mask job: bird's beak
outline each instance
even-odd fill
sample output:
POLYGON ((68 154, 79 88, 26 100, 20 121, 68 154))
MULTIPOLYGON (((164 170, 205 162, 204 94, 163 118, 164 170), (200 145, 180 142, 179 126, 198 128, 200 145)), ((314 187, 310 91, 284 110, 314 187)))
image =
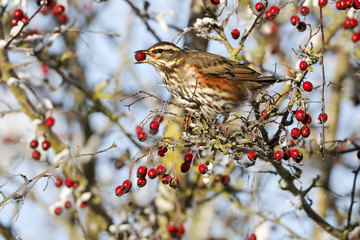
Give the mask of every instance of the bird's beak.
POLYGON ((156 56, 156 55, 149 51, 145 50, 139 50, 134 53, 135 55, 135 57, 136 59, 136 55, 139 53, 144 53, 146 55, 150 56, 151 58, 146 59, 146 58, 142 60, 136 60, 138 61, 134 64, 146 63, 150 62, 157 57, 156 56))

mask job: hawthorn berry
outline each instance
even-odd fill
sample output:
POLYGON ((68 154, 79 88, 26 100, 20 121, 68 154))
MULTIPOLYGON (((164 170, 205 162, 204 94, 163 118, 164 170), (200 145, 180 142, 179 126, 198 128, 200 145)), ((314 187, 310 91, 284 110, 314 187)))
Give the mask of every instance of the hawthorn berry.
POLYGON ((240 33, 238 29, 234 29, 231 31, 231 35, 233 39, 238 39, 240 35, 240 33))
POLYGON ((154 120, 158 121, 160 124, 163 120, 163 116, 159 114, 160 115, 155 116, 154 120))
POLYGON ((183 224, 181 224, 177 227, 176 236, 181 237, 183 236, 185 232, 185 228, 184 228, 183 224))
POLYGON ((310 11, 309 7, 305 6, 302 6, 299 11, 302 16, 307 16, 308 15, 310 11))
POLYGON ((64 207, 65 208, 67 209, 71 207, 71 202, 67 200, 66 202, 65 200, 64 207))
POLYGON ((250 150, 247 154, 247 158, 252 161, 255 161, 257 159, 257 155, 254 151, 250 150))
POLYGON ((353 4, 353 0, 345 0, 344 3, 345 7, 347 8, 351 8, 353 4))
POLYGON ((345 4, 342 0, 338 0, 337 2, 336 0, 336 8, 339 10, 345 10, 346 9, 346 5, 345 4))
POLYGON ((257 239, 255 233, 252 233, 248 238, 247 240, 256 240, 257 239))
POLYGON ((38 144, 38 140, 36 139, 32 140, 30 143, 30 147, 33 148, 37 148, 38 144))
POLYGON ((40 159, 41 155, 41 154, 38 150, 34 150, 32 153, 32 158, 36 160, 40 159))
POLYGON ((257 2, 255 5, 255 7, 256 11, 260 12, 264 10, 264 4, 261 2, 257 2))
POLYGON ((306 115, 305 111, 300 109, 301 110, 297 110, 295 114, 295 118, 299 121, 303 121, 304 120, 306 115))
POLYGON ((284 156, 284 155, 283 151, 279 150, 274 153, 274 158, 278 160, 282 160, 284 156))
POLYGON ((50 148, 51 146, 51 144, 49 140, 45 139, 42 143, 42 146, 43 150, 46 150, 50 148))
POLYGON ((355 31, 352 35, 352 36, 351 40, 355 43, 359 41, 360 39, 360 33, 356 32, 355 31))
POLYGON ((321 7, 323 7, 327 5, 328 1, 326 0, 318 0, 318 5, 321 7))
POLYGON ((70 178, 66 178, 64 182, 65 186, 69 187, 68 188, 72 187, 73 183, 73 180, 70 178))
POLYGON ((300 129, 301 131, 301 135, 305 138, 306 138, 310 135, 311 131, 309 127, 308 126, 304 126, 300 129))
POLYGON ((23 11, 20 9, 16 9, 13 14, 14 18, 18 19, 19 21, 23 16, 23 11))
POLYGON ((190 164, 191 163, 193 159, 193 155, 190 153, 186 153, 184 158, 185 162, 190 164))
POLYGON ((122 190, 122 186, 118 186, 115 188, 115 192, 116 196, 122 196, 123 194, 122 190))
POLYGON ((15 26, 18 24, 18 20, 14 18, 15 19, 11 19, 10 22, 10 26, 14 27, 15 26))
POLYGON ((135 53, 135 57, 136 61, 142 61, 146 59, 146 54, 140 51, 135 53))
POLYGON ((303 157, 302 153, 297 149, 294 149, 290 151, 290 154, 294 161, 298 163, 300 163, 302 161, 303 157))
POLYGON ((79 185, 79 181, 73 181, 72 185, 70 186, 74 189, 76 189, 79 185))
POLYGON ((271 20, 275 18, 276 16, 277 15, 273 15, 269 10, 267 12, 266 10, 265 17, 269 20, 271 20))
POLYGON ((360 0, 354 0, 353 3, 352 7, 357 10, 360 9, 360 0))
POLYGON ((290 19, 291 24, 295 26, 296 25, 300 22, 300 18, 296 15, 293 15, 290 19))
POLYGON ((132 185, 132 183, 130 179, 126 179, 128 180, 124 180, 123 185, 122 183, 123 188, 130 189, 131 189, 132 185))
POLYGON ((291 137, 294 139, 298 139, 300 137, 301 133, 300 129, 296 128, 293 128, 291 131, 291 137))
POLYGON ((62 208, 61 207, 57 207, 54 209, 54 213, 57 215, 60 215, 62 212, 62 208))
POLYGON ((326 113, 322 114, 323 113, 319 114, 318 119, 319 123, 325 123, 327 121, 328 117, 326 113))
POLYGON ((64 13, 60 14, 57 18, 57 20, 58 20, 60 24, 65 24, 67 21, 67 15, 64 13))
POLYGON ((63 5, 59 4, 60 5, 56 5, 56 6, 52 8, 56 10, 54 10, 55 15, 59 15, 63 13, 64 13, 65 9, 63 5))
POLYGON ((168 232, 173 235, 176 234, 177 230, 177 226, 175 224, 171 223, 170 223, 167 228, 168 232))
POLYGON ((301 32, 305 31, 307 27, 306 23, 305 23, 301 21, 296 25, 296 27, 297 31, 301 32))
POLYGON ((207 172, 208 168, 205 164, 200 164, 198 168, 198 169, 201 174, 205 174, 207 172))
POLYGON ((301 122, 305 125, 309 125, 311 123, 312 119, 310 115, 308 114, 306 114, 304 120, 301 122))
POLYGON ((262 109, 261 116, 265 118, 263 119, 269 119, 270 116, 267 110, 264 109, 263 111, 262 109))
POLYGON ((166 146, 162 146, 158 148, 158 155, 162 157, 166 155, 165 154, 167 151, 167 147, 166 146))
POLYGON ((144 187, 146 185, 147 181, 145 178, 138 178, 137 181, 137 186, 140 187, 144 187))
POLYGON ((271 15, 277 16, 279 13, 280 9, 276 6, 271 6, 269 9, 270 14, 273 14, 271 15))
POLYGON ((86 201, 82 201, 80 204, 80 208, 86 208, 88 206, 88 202, 86 201))
POLYGON ((161 179, 162 183, 166 185, 169 184, 169 183, 171 179, 170 175, 168 174, 164 174, 161 179))
POLYGON ((158 165, 156 169, 157 175, 160 176, 164 175, 166 171, 166 170, 165 166, 161 165, 158 165))
POLYGON ((220 2, 220 0, 211 0, 211 3, 215 5, 218 5, 220 2))
POLYGON ((27 16, 23 16, 20 21, 24 22, 22 23, 27 23, 29 19, 27 16))
POLYGON ((55 121, 55 120, 51 115, 49 118, 48 116, 45 120, 45 125, 49 127, 52 127, 54 125, 55 121))
POLYGON ((306 70, 308 66, 307 62, 305 61, 301 61, 299 64, 300 71, 301 70, 306 70))
POLYGON ((227 186, 229 184, 230 180, 230 176, 228 175, 222 175, 221 177, 221 181, 224 186, 227 186))
POLYGON ((172 177, 174 178, 171 178, 169 185, 171 188, 176 189, 178 188, 179 179, 176 177, 172 177))
POLYGON ((190 164, 186 162, 183 162, 180 167, 181 172, 185 173, 189 171, 190 167, 190 164))
POLYGON ((283 155, 284 153, 283 158, 285 160, 289 160, 291 156, 289 148, 284 148, 283 151, 283 155))
POLYGON ((304 81, 303 84, 303 89, 308 92, 311 92, 313 88, 313 87, 312 83, 308 81, 304 81))
POLYGON ((138 133, 137 136, 139 141, 144 142, 147 138, 147 134, 144 132, 142 131, 138 133))
POLYGON ((151 179, 153 179, 157 177, 157 173, 155 169, 154 168, 150 168, 152 169, 149 169, 148 173, 148 177, 151 179))
POLYGON ((358 24, 358 20, 354 18, 350 18, 350 28, 355 28, 358 24))
POLYGON ((143 165, 139 167, 138 166, 137 173, 137 177, 140 178, 144 178, 146 176, 147 172, 147 167, 143 165))
POLYGON ((63 181, 64 180, 60 177, 57 177, 56 182, 55 180, 55 185, 56 187, 60 187, 62 185, 63 181))
POLYGON ((154 120, 152 121, 151 121, 150 125, 150 129, 153 130, 158 130, 159 126, 159 122, 154 120))

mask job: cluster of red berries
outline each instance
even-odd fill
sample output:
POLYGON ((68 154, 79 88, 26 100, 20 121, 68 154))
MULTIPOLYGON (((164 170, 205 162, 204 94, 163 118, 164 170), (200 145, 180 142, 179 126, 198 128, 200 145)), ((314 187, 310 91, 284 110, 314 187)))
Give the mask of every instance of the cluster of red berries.
MULTIPOLYGON (((158 115, 154 118, 155 119, 151 121, 149 125, 150 128, 149 133, 153 135, 157 134, 157 133, 159 129, 160 124, 163 120, 163 116, 162 115, 158 115)), ((136 131, 138 140, 142 142, 146 140, 147 139, 147 135, 142 126, 137 125, 139 126, 136 126, 136 131)), ((165 153, 167 151, 166 149, 165 153)))
POLYGON ((28 17, 25 15, 24 14, 22 10, 20 9, 16 9, 13 14, 13 18, 10 19, 10 22, 9 22, 12 27, 17 25, 19 21, 23 22, 24 24, 28 22, 28 17))
POLYGON ((185 228, 184 228, 183 224, 177 225, 173 223, 169 223, 169 224, 167 228, 168 232, 174 237, 181 237, 183 236, 185 232, 185 228))
MULTIPOLYGON (((184 162, 181 164, 180 168, 181 172, 185 173, 189 171, 190 169, 191 163, 192 165, 193 159, 194 157, 192 153, 186 153, 184 157, 184 162)), ((208 170, 208 168, 206 164, 200 164, 198 168, 198 169, 201 174, 205 174, 208 170)))
MULTIPOLYGON (((173 177, 172 177, 168 174, 166 174, 166 170, 165 166, 159 164, 156 168, 152 168, 148 170, 146 166, 143 165, 137 168, 137 186, 139 187, 143 187, 145 186, 147 182, 146 177, 147 174, 150 179, 155 179, 156 177, 160 177, 163 184, 167 185, 168 184, 173 188, 177 188, 178 180, 177 178, 173 177)), ((115 192, 116 196, 121 196, 129 192, 132 186, 132 183, 130 179, 128 179, 123 182, 123 184, 116 187, 115 192)))
POLYGON ((353 8, 356 10, 360 9, 360 1, 358 0, 337 0, 336 3, 336 8, 339 10, 344 10, 348 9, 353 8))
MULTIPOLYGON (((305 22, 300 20, 299 16, 295 15, 293 15, 290 19, 291 24, 295 26, 298 31, 301 32, 305 31, 307 26, 305 22)), ((304 16, 304 17, 308 15, 310 12, 310 11, 309 7, 305 6, 302 6, 299 10, 300 15, 304 16)))
POLYGON ((225 174, 216 174, 214 180, 214 182, 221 182, 224 186, 228 186, 228 185, 230 182, 230 176, 225 174))
MULTIPOLYGON (((346 20, 345 18, 344 24, 344 28, 347 29, 353 29, 358 26, 358 20, 355 18, 347 18, 346 20)), ((351 38, 354 43, 358 42, 360 39, 360 33, 358 32, 353 32, 352 37, 353 38, 351 38)))
MULTIPOLYGON (((47 0, 47 3, 42 7, 41 12, 43 15, 47 15, 50 12, 57 20, 60 24, 65 24, 67 21, 67 16, 65 12, 65 8, 64 6, 60 4, 56 4, 56 1, 52 0, 47 0)), ((37 4, 40 6, 42 1, 41 0, 37 0, 37 4)))
MULTIPOLYGON (((41 155, 40 151, 36 150, 36 149, 39 145, 39 143, 37 139, 33 139, 30 143, 30 147, 34 149, 32 153, 32 158, 36 160, 40 159, 41 155)), ((47 127, 51 127, 53 126, 55 122, 54 118, 50 116, 51 117, 46 118, 45 121, 45 125, 49 126, 47 127)), ((46 139, 42 142, 42 147, 45 151, 49 149, 51 146, 50 140, 46 139)))

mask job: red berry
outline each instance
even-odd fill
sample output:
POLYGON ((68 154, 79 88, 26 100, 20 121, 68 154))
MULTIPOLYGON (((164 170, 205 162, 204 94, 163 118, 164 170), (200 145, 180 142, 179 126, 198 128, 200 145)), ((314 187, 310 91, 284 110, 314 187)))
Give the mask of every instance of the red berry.
POLYGON ((345 10, 346 9, 346 5, 345 4, 342 0, 338 0, 337 2, 336 0, 336 8, 339 10, 345 10))
POLYGON ((150 125, 150 129, 153 130, 158 130, 159 126, 159 122, 154 120, 152 121, 151 121, 150 125))
POLYGON ((301 133, 304 138, 306 138, 310 135, 311 131, 309 127, 307 126, 303 126, 301 129, 301 133))
POLYGON ((175 224, 169 224, 167 228, 168 232, 172 234, 172 235, 176 233, 177 232, 177 228, 175 224))
POLYGON ((122 185, 123 187, 123 188, 127 189, 131 189, 132 185, 132 184, 131 180, 128 179, 124 181, 122 185))
POLYGON ((307 27, 306 23, 305 23, 301 21, 296 25, 296 27, 297 31, 302 32, 304 32, 305 31, 307 27))
POLYGON ((344 3, 345 7, 347 8, 351 8, 353 4, 353 0, 345 0, 344 3))
POLYGON ((59 15, 63 13, 64 13, 65 9, 63 5, 57 5, 54 7, 52 8, 56 10, 54 10, 55 15, 59 15))
POLYGON ((307 62, 305 61, 301 61, 299 64, 300 71, 301 70, 306 70, 308 66, 307 62))
POLYGON ((146 185, 147 181, 145 178, 138 178, 137 182, 137 186, 140 187, 144 187, 146 185))
POLYGON ((41 155, 41 153, 39 151, 35 150, 32 152, 32 158, 36 160, 40 159, 41 155))
POLYGON ((146 59, 146 54, 140 51, 139 52, 135 52, 135 59, 138 61, 142 61, 146 59))
POLYGON ((162 115, 158 115, 153 119, 159 122, 160 124, 163 120, 163 116, 162 115))
POLYGON ((280 9, 276 6, 271 6, 269 9, 270 14, 273 14, 271 15, 277 16, 279 13, 280 9))
POLYGON ((57 18, 60 24, 65 24, 67 21, 67 15, 65 13, 61 13, 63 14, 60 14, 57 18))
POLYGON ((267 11, 266 11, 265 15, 266 19, 271 20, 275 18, 276 16, 277 15, 273 15, 269 10, 267 11))
POLYGON ((69 187, 68 188, 72 187, 73 183, 73 180, 70 178, 66 178, 64 182, 65 186, 69 187))
POLYGON ((327 121, 328 117, 326 113, 322 114, 323 113, 319 114, 318 119, 319 123, 325 123, 327 121))
POLYGON ((293 128, 291 131, 291 137, 294 139, 298 139, 300 137, 301 133, 299 129, 297 128, 293 128))
POLYGON ((123 194, 122 190, 122 186, 118 186, 115 188, 115 192, 116 196, 122 196, 123 194))
POLYGON ((166 155, 165 154, 167 151, 167 147, 166 146, 162 146, 158 148, 158 155, 162 157, 166 155))
POLYGON ((142 131, 143 132, 139 132, 137 135, 139 141, 144 142, 147 138, 147 134, 146 133, 142 131))
POLYGON ((270 115, 269 114, 266 110, 262 110, 261 115, 263 117, 265 118, 263 119, 269 119, 270 115))
POLYGON ((255 7, 256 11, 260 12, 264 10, 264 4, 261 2, 259 2, 255 4, 255 7))
POLYGON ((50 148, 51 144, 49 140, 45 139, 42 143, 42 146, 43 150, 46 150, 50 148))
POLYGON ((231 31, 231 35, 233 39, 238 39, 240 35, 240 33, 238 29, 234 29, 231 31))
POLYGON ((30 147, 32 148, 36 148, 38 145, 38 140, 35 139, 30 142, 30 147))
POLYGON ((289 149, 288 148, 284 148, 283 151, 284 154, 283 159, 285 160, 289 160, 291 156, 291 154, 289 153, 291 153, 289 149))
POLYGON ((250 150, 247 154, 247 158, 252 161, 255 161, 257 158, 257 154, 253 151, 250 150))
POLYGON ((220 2, 220 0, 211 0, 211 3, 215 5, 218 5, 220 2))
POLYGON ((305 119, 306 115, 305 111, 300 109, 301 110, 297 110, 295 114, 295 116, 298 121, 303 121, 305 119))
POLYGON ((308 81, 304 81, 303 84, 303 89, 308 92, 311 92, 313 88, 313 87, 312 83, 308 81))
POLYGON ((137 170, 137 177, 140 178, 144 178, 146 176, 147 172, 147 167, 145 166, 140 166, 137 170))
POLYGON ((136 131, 136 133, 143 132, 143 128, 139 125, 137 125, 135 129, 136 131))
POLYGON ((166 171, 166 170, 165 166, 161 165, 159 165, 158 167, 157 165, 156 171, 158 176, 164 175, 166 171))
POLYGON ((186 162, 183 162, 180 167, 181 172, 185 173, 189 171, 190 167, 190 164, 186 162))
POLYGON ((304 120, 301 122, 305 125, 309 125, 311 123, 312 119, 310 115, 308 114, 306 114, 304 120))
POLYGON ((185 231, 185 229, 183 225, 181 224, 177 227, 176 236, 181 237, 184 235, 185 231))
POLYGON ((23 16, 23 11, 20 9, 16 9, 13 14, 14 18, 18 19, 19 21, 23 16))
POLYGON ((208 168, 205 164, 200 164, 198 168, 198 169, 201 174, 205 174, 207 172, 208 168))
POLYGON ((86 201, 82 201, 80 204, 80 208, 86 208, 88 204, 88 202, 86 201))
POLYGON ((295 26, 296 25, 300 22, 300 18, 296 15, 293 15, 290 19, 291 24, 295 26))
POLYGON ((360 9, 360 1, 358 0, 354 0, 353 3, 352 7, 357 10, 360 9))
POLYGON ((60 187, 62 185, 63 181, 64 180, 60 177, 57 177, 56 182, 55 180, 55 185, 56 187, 60 187))
POLYGON ((51 127, 54 125, 55 119, 54 118, 50 116, 51 117, 47 117, 45 120, 45 122, 46 126, 51 127))
POLYGON ((221 181, 224 186, 227 186, 229 184, 230 180, 230 179, 229 175, 222 175, 221 177, 221 181))
POLYGON ((71 207, 71 202, 70 201, 66 201, 64 204, 64 208, 66 208, 67 209, 71 207))
POLYGON ((154 168, 150 168, 152 169, 149 169, 148 174, 149 178, 152 179, 156 178, 157 177, 157 173, 155 169, 154 168))
POLYGON ((247 240, 256 240, 256 236, 253 232, 248 238, 247 240))
POLYGON ((74 189, 76 189, 79 185, 79 181, 73 181, 72 185, 70 186, 74 189))
POLYGON ((354 18, 350 18, 350 28, 355 28, 358 24, 358 20, 354 18))
POLYGON ((222 178, 222 174, 216 174, 214 178, 214 181, 217 182, 221 182, 222 178))
POLYGON ((167 185, 167 183, 168 185, 171 179, 170 175, 168 174, 164 174, 166 175, 163 175, 161 180, 163 184, 167 185))
POLYGON ((184 158, 185 162, 191 164, 191 163, 193 159, 193 155, 190 153, 186 153, 184 158))
POLYGON ((62 212, 62 208, 61 207, 57 207, 54 209, 54 213, 57 215, 60 215, 62 212))
POLYGON ((310 10, 307 6, 302 6, 299 11, 302 16, 307 16, 309 14, 310 10))
POLYGON ((23 16, 20 21, 24 22, 22 23, 27 23, 29 19, 27 16, 23 16))
POLYGON ((318 0, 318 5, 321 7, 323 7, 327 5, 328 1, 326 0, 318 0))
POLYGON ((10 22, 10 26, 14 27, 15 26, 18 24, 18 20, 16 19, 11 19, 10 22))
POLYGON ((352 35, 352 38, 351 38, 354 43, 358 42, 360 39, 360 33, 356 32, 355 31, 352 35))
POLYGON ((283 151, 279 150, 274 153, 274 158, 278 160, 282 160, 284 155, 283 151))
POLYGON ((303 157, 302 153, 298 150, 296 149, 292 149, 294 150, 291 150, 290 154, 294 161, 298 163, 300 163, 302 161, 303 157))

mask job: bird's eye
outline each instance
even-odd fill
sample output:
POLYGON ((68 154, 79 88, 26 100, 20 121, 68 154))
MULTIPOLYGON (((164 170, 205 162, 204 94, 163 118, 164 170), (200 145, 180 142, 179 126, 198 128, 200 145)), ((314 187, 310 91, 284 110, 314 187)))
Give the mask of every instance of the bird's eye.
POLYGON ((152 51, 152 53, 157 54, 158 53, 162 53, 163 51, 163 49, 156 49, 152 51))

